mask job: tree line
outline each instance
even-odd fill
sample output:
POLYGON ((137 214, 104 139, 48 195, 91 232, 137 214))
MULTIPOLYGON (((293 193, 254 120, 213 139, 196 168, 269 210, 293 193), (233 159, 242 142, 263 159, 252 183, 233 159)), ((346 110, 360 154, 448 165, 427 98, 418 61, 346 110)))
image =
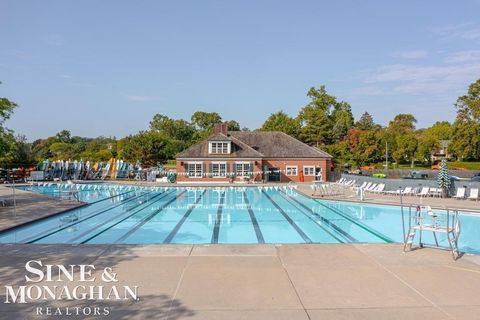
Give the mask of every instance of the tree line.
MULTIPOLYGON (((338 163, 348 162, 360 166, 373 164, 385 161, 385 149, 388 145, 390 160, 399 163, 409 163, 413 166, 415 162, 429 163, 433 152, 440 148, 442 141, 449 141, 448 149, 451 157, 461 161, 480 161, 480 79, 470 85, 465 95, 459 97, 454 105, 457 111, 456 120, 451 123, 447 121, 437 122, 428 128, 416 128, 417 120, 412 114, 398 114, 385 126, 376 123, 367 111, 355 122, 350 104, 328 93, 324 86, 310 88, 307 94, 310 100, 308 104, 300 109, 295 117, 281 111, 271 114, 257 131, 282 131, 309 145, 328 151, 338 163)), ((4 127, 5 121, 9 119, 17 105, 6 98, 0 98, 0 164, 31 165, 44 159, 82 159, 96 162, 108 160, 113 157, 133 161, 140 160, 145 166, 155 165, 174 158, 177 153, 208 137, 217 123, 227 122, 229 131, 249 130, 234 120, 225 121, 219 113, 198 111, 194 113, 188 121, 183 119, 174 119, 162 114, 156 114, 150 122, 149 129, 123 138, 107 137, 86 138, 71 135, 70 131, 64 130, 51 137, 36 140, 29 144, 23 135, 15 136, 14 132, 4 127)))

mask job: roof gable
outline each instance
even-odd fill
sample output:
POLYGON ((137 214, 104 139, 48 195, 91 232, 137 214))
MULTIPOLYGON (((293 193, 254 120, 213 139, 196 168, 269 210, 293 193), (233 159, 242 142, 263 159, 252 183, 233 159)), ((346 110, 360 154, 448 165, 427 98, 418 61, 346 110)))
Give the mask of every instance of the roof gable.
POLYGON ((283 132, 261 132, 263 131, 247 132, 236 131, 231 133, 231 136, 237 138, 263 154, 267 158, 332 158, 332 156, 318 148, 312 147, 298 140, 283 132))
POLYGON ((268 132, 256 131, 252 132, 232 131, 227 135, 221 133, 217 133, 177 154, 177 158, 333 158, 329 154, 317 148, 308 145, 282 132, 268 132), (209 141, 232 141, 232 152, 229 154, 209 154, 209 141))

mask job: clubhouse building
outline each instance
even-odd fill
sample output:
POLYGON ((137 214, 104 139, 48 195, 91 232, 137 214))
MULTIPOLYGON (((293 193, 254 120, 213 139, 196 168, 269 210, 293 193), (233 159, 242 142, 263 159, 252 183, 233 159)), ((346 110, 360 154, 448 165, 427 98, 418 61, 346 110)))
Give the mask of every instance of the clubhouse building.
POLYGON ((317 148, 309 146, 294 138, 282 132, 259 132, 227 131, 227 123, 215 125, 214 133, 206 139, 177 154, 176 158, 177 182, 254 182, 307 182, 317 180, 328 181, 332 160, 332 156, 317 148))

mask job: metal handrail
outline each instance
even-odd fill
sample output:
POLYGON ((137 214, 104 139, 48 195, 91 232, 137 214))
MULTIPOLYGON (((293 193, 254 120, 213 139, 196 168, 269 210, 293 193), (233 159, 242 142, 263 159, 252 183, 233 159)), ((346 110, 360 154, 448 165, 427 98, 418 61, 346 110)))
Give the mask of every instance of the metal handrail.
POLYGON ((15 189, 16 191, 15 185, 15 181, 16 180, 12 179, 12 182, 6 181, 4 181, 4 185, 5 184, 11 185, 13 196, 13 207, 14 217, 17 218, 16 207, 16 196, 15 189))

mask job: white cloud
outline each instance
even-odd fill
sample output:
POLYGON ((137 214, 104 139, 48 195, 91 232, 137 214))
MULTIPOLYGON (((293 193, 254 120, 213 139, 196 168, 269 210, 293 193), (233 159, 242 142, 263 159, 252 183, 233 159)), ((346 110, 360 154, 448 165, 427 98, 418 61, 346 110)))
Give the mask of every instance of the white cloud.
POLYGON ((466 22, 459 24, 446 26, 441 28, 437 28, 432 31, 441 36, 445 40, 449 40, 459 38, 466 40, 475 40, 480 39, 480 28, 477 23, 471 22, 466 22))
POLYGON ((371 96, 380 95, 384 94, 383 90, 376 86, 365 86, 361 87, 355 88, 351 91, 351 94, 359 96, 371 96))
POLYGON ((145 102, 157 100, 159 99, 156 97, 144 95, 126 95, 126 98, 131 101, 136 102, 145 102))
POLYGON ((478 78, 478 74, 480 74, 480 62, 476 63, 465 63, 456 65, 436 66, 428 66, 406 65, 400 64, 383 66, 373 71, 365 78, 364 83, 380 84, 390 86, 393 92, 404 93, 412 93, 419 94, 423 93, 434 94, 441 94, 450 91, 456 91, 463 90, 473 81, 478 78))
POLYGON ((60 35, 56 34, 52 34, 45 36, 42 40, 47 44, 51 46, 63 46, 65 42, 64 37, 60 35))
POLYGON ((455 52, 449 55, 445 60, 446 62, 451 63, 460 63, 476 61, 480 61, 480 50, 470 50, 468 51, 463 51, 455 52))
POLYGON ((413 60, 417 59, 421 59, 427 57, 428 53, 427 51, 423 50, 412 50, 408 51, 403 51, 395 52, 391 55, 396 58, 413 60))
POLYGON ((461 37, 465 39, 470 40, 480 39, 480 28, 476 28, 478 29, 473 29, 465 31, 461 36, 461 37))

